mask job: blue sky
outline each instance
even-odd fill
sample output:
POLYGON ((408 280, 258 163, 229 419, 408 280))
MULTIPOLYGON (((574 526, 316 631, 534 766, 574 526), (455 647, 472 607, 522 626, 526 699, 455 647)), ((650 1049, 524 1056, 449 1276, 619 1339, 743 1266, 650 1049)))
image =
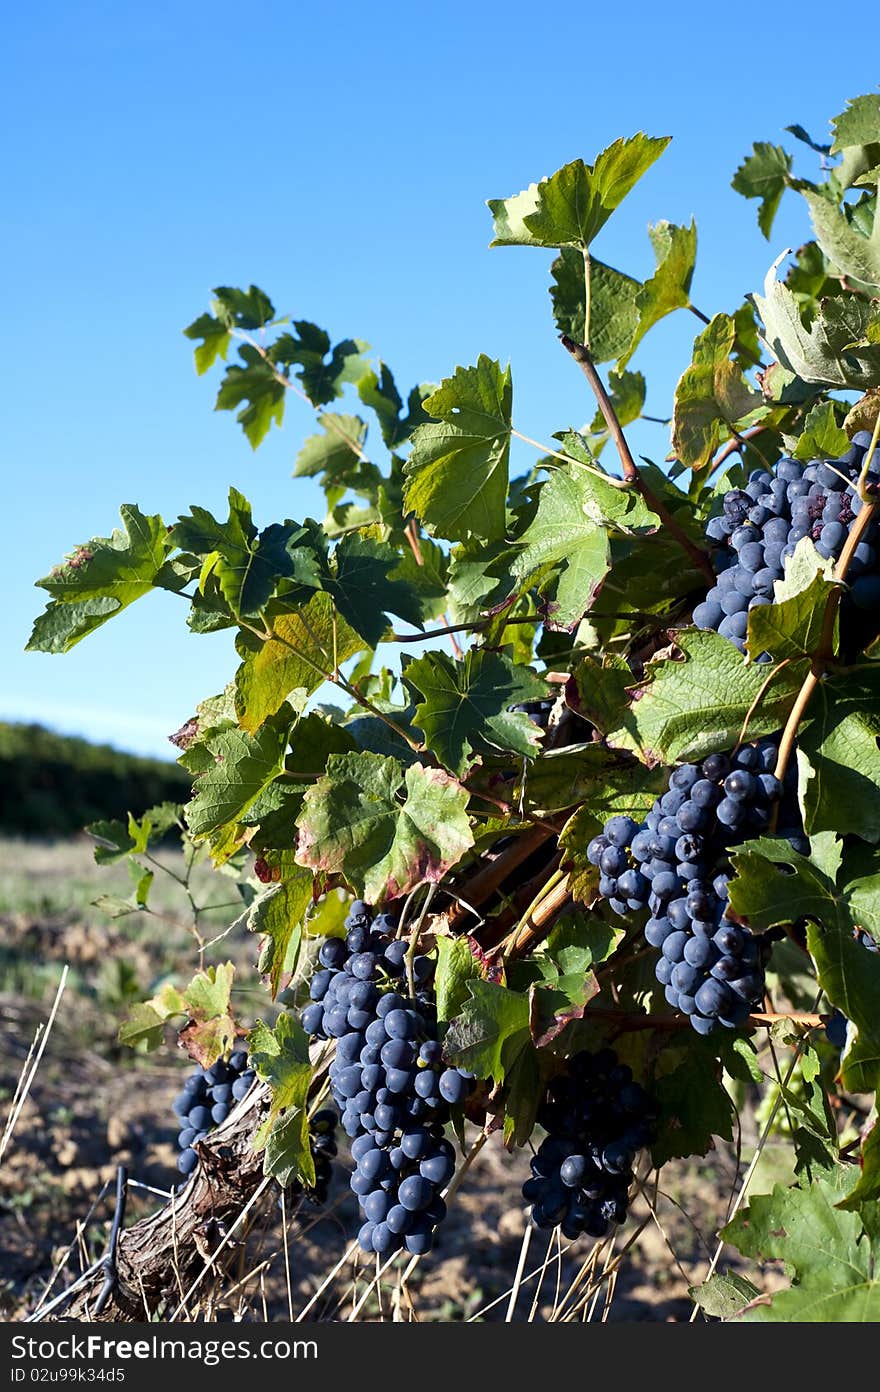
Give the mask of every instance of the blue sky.
MULTIPOLYGON (((363 337, 392 367, 401 386, 440 378, 483 352, 513 362, 515 426, 540 440, 593 414, 581 377, 556 343, 547 294, 549 254, 488 248, 490 221, 484 199, 503 196, 640 128, 674 141, 597 242, 597 254, 636 276, 651 273, 648 221, 697 219, 700 246, 692 299, 708 314, 733 307, 760 282, 776 254, 809 234, 799 201, 788 196, 769 244, 757 230, 755 208, 730 190, 730 177, 755 138, 793 143, 782 129, 796 120, 824 138, 827 119, 876 83, 876 55, 863 43, 829 61, 828 5, 807 0, 785 18, 688 3, 546 10, 514 0, 504 5, 230 3, 134 6, 48 1, 38 8, 15 7, 4 20, 5 231, 4 444, 0 718, 32 719, 138 751, 173 755, 164 737, 231 676, 235 663, 229 634, 193 638, 173 597, 150 596, 62 658, 22 652, 42 597, 32 583, 75 545, 116 526, 118 503, 132 501, 171 520, 194 501, 221 511, 230 483, 249 494, 258 523, 322 512, 315 487, 289 478, 298 443, 313 428, 309 409, 290 401, 285 428, 254 453, 228 413, 212 414, 216 379, 197 378, 182 327, 206 307, 212 285, 257 282, 281 310, 317 321, 335 337, 363 337)), ((633 363, 649 377, 648 411, 664 416, 698 324, 681 313, 652 335, 633 363)), ((632 443, 659 461, 667 450, 664 430, 641 426, 632 443)))

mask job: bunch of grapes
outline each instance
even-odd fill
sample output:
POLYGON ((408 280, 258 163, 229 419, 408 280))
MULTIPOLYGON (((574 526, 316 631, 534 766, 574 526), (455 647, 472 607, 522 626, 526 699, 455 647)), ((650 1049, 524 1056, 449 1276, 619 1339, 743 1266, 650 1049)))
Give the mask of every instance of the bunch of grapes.
POLYGON ((523 1196, 532 1206, 531 1220, 538 1228, 551 1229, 559 1225, 565 1238, 574 1240, 583 1234, 599 1239, 625 1220, 636 1154, 652 1140, 656 1109, 647 1092, 633 1080, 630 1068, 620 1062, 612 1050, 604 1049, 597 1053, 581 1052, 569 1060, 565 1072, 552 1081, 537 1119, 548 1133, 531 1162, 531 1178, 523 1185, 523 1196))
POLYGON ((397 925, 388 913, 373 918, 370 907, 355 900, 346 919, 347 937, 326 939, 319 952, 320 968, 309 986, 312 1003, 303 1010, 302 1023, 308 1034, 337 1042, 329 1072, 332 1095, 340 1108, 342 1127, 351 1139, 355 1170, 351 1182, 365 1220, 358 1235, 362 1249, 384 1255, 404 1247, 413 1254, 427 1252, 446 1210, 440 1192, 453 1176, 455 1151, 443 1135, 451 1107, 463 1103, 473 1086, 472 1075, 444 1064, 431 988, 434 966, 429 957, 415 954, 410 964, 415 990, 414 998, 407 995, 407 941, 396 937, 397 925))
POLYGON ((186 1177, 197 1167, 198 1159, 194 1146, 214 1128, 226 1120, 234 1101, 242 1099, 250 1089, 255 1077, 254 1069, 249 1069, 246 1050, 238 1049, 232 1053, 228 1061, 218 1060, 209 1069, 198 1068, 187 1078, 180 1093, 173 1102, 173 1109, 182 1126, 177 1138, 180 1151, 177 1161, 177 1169, 186 1177))
MULTIPOLYGON (((590 862, 600 870, 599 891, 617 915, 648 908, 651 915, 644 930, 648 943, 662 951, 655 970, 670 1005, 688 1015, 695 1031, 707 1035, 719 1024, 736 1029, 763 996, 764 983, 761 947, 749 930, 727 921, 729 848, 765 831, 784 788, 773 772, 778 754, 770 740, 742 746, 734 755, 712 754, 699 765, 688 763, 672 770, 667 791, 659 798, 641 826, 628 816, 613 816, 586 850, 590 862)), ((780 832, 799 847, 803 844, 795 828, 783 827, 780 832)))
MULTIPOLYGON (((753 470, 744 489, 731 489, 724 495, 722 515, 710 519, 705 534, 718 545, 713 561, 718 581, 694 611, 693 620, 698 628, 716 630, 744 653, 748 610, 772 603, 775 582, 783 577, 785 560, 792 555, 800 538, 811 537, 821 556, 838 560, 857 516, 863 505, 855 489, 871 439, 870 432, 860 431, 853 438, 850 449, 838 459, 803 464, 791 458, 780 458, 773 473, 763 469, 753 470)), ((880 567, 877 554, 878 522, 871 521, 855 549, 848 571, 850 601, 859 609, 874 610, 880 605, 880 567)), ((880 457, 876 451, 867 472, 868 485, 880 484, 880 457)))

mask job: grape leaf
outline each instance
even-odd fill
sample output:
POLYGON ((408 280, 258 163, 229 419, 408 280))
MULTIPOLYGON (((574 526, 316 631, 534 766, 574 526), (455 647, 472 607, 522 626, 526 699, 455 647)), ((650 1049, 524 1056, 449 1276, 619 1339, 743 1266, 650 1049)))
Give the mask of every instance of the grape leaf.
POLYGON ((799 303, 793 292, 776 279, 777 261, 769 270, 765 283, 765 295, 751 295, 764 326, 764 340, 781 363, 803 381, 833 387, 851 388, 863 391, 875 386, 880 376, 880 346, 870 341, 869 332, 880 318, 880 313, 872 302, 855 295, 824 298, 808 330, 801 320, 799 303))
POLYGON ((458 367, 424 403, 424 410, 438 420, 417 427, 412 439, 412 450, 405 466, 404 506, 417 514, 429 532, 449 540, 495 541, 504 537, 511 424, 512 388, 509 367, 502 372, 498 363, 481 354, 475 367, 458 367))
POLYGON ((309 1060, 308 1039, 298 1021, 290 1013, 281 1013, 273 1031, 262 1021, 258 1021, 248 1038, 249 1062, 262 1081, 269 1084, 271 1091, 271 1105, 268 1119, 260 1128, 254 1140, 254 1151, 265 1151, 264 1172, 275 1177, 284 1187, 293 1179, 300 1178, 307 1186, 315 1183, 315 1173, 309 1140, 307 1104, 312 1072, 309 1060))
MULTIPOLYGON (((615 361, 625 353, 630 344, 638 322, 637 297, 641 287, 639 282, 600 261, 591 259, 589 264, 590 300, 589 348, 594 362, 615 361)), ((585 316, 586 296, 584 255, 577 247, 564 247, 551 266, 552 285, 550 292, 556 328, 577 343, 584 343, 586 338, 585 316)))
POLYGON ((651 138, 641 132, 628 139, 620 138, 599 154, 592 167, 577 159, 550 176, 507 199, 488 200, 492 214, 495 234, 492 246, 517 245, 548 247, 574 246, 587 248, 608 219, 641 177, 666 148, 670 138, 651 138))
POLYGON ((342 396, 345 384, 357 384, 369 367, 364 355, 370 346, 361 340, 343 339, 331 348, 331 340, 325 331, 309 321, 293 321, 294 334, 288 333, 280 336, 272 346, 270 353, 272 362, 288 368, 296 364, 301 369, 294 374, 301 384, 311 404, 316 407, 323 406, 342 396))
POLYGON ((383 440, 389 450, 399 449, 411 436, 416 427, 427 422, 429 418, 423 407, 424 400, 436 388, 427 384, 413 387, 408 395, 406 416, 402 416, 403 404, 392 373, 386 364, 380 362, 378 375, 372 370, 366 372, 358 381, 358 393, 363 403, 374 410, 378 418, 383 440))
POLYGON ((853 146, 864 146, 880 143, 880 93, 869 93, 848 101, 845 111, 831 121, 834 138, 831 149, 834 154, 853 146))
POLYGON ((880 1283, 874 1275, 878 1256, 876 1237, 866 1234, 861 1214, 842 1211, 836 1204, 842 1185, 851 1179, 837 1172, 830 1177, 814 1179, 808 1186, 787 1188, 777 1184, 771 1194, 758 1196, 721 1231, 721 1237, 750 1258, 783 1260, 792 1275, 791 1287, 757 1299, 740 1316, 743 1320, 766 1322, 876 1322, 880 1317, 880 1283))
POLYGON ((532 1048, 530 1032, 530 1003, 528 994, 514 992, 500 985, 474 978, 466 983, 469 996, 460 1014, 451 1022, 444 1041, 444 1051, 450 1062, 473 1072, 479 1077, 502 1083, 523 1051, 532 1048))
POLYGON ((510 710, 511 705, 547 696, 547 684, 527 667, 517 666, 502 654, 485 649, 470 648, 460 661, 436 650, 408 662, 403 673, 407 687, 423 696, 413 715, 414 724, 423 732, 426 744, 451 771, 463 777, 469 762, 479 754, 505 750, 533 759, 540 748, 541 733, 527 714, 510 710))
POLYGON ((792 453, 793 458, 806 462, 816 459, 837 459, 849 449, 850 441, 845 431, 838 425, 833 402, 826 401, 815 404, 807 414, 802 432, 792 453))
POLYGON ((237 820, 272 781, 282 773, 293 720, 293 712, 283 707, 276 719, 265 722, 254 735, 236 729, 224 730, 206 740, 207 746, 214 760, 213 766, 196 779, 193 799, 186 808, 186 818, 193 837, 202 838, 237 820))
POLYGON ((235 1040, 235 1025, 230 1002, 235 969, 230 961, 198 971, 183 992, 184 1006, 190 1017, 189 1021, 179 1033, 179 1042, 189 1055, 203 1067, 209 1067, 219 1058, 228 1053, 235 1040))
POLYGON ((272 859, 280 871, 280 880, 271 883, 251 902, 246 915, 246 926, 252 932, 265 937, 260 956, 260 971, 268 977, 272 998, 276 997, 281 985, 283 974, 292 972, 295 968, 305 915, 312 902, 314 879, 311 871, 296 864, 293 851, 287 849, 272 859))
POLYGON ((336 663, 341 663, 363 648, 365 642, 336 612, 330 595, 322 591, 314 594, 308 603, 289 613, 279 613, 271 619, 272 637, 265 641, 243 630, 236 643, 242 660, 235 677, 236 708, 242 728, 253 733, 295 693, 311 694, 330 676, 336 663))
POLYGON ((332 874, 342 874, 355 891, 375 903, 407 893, 421 882, 438 882, 474 843, 466 811, 468 793, 445 772, 415 763, 404 771, 395 759, 366 752, 329 756, 326 773, 307 793, 299 820, 298 863, 332 874))
POLYGON ((817 240, 823 252, 845 275, 874 289, 880 287, 880 219, 875 215, 873 234, 869 237, 862 235, 839 207, 823 194, 805 189, 803 195, 808 204, 817 240))
MULTIPOLYGON (((622 371, 617 373, 613 369, 608 372, 608 391, 613 409, 620 425, 624 427, 639 419, 644 409, 646 396, 646 384, 644 376, 639 372, 622 371)), ((598 410, 591 423, 589 440, 596 457, 611 438, 601 411, 598 410)))
POLYGON ((67 652, 79 641, 154 587, 170 548, 166 526, 158 515, 143 515, 136 505, 126 504, 119 508, 124 530, 116 529, 109 538, 98 537, 79 547, 47 576, 34 583, 47 591, 53 598, 35 622, 27 647, 28 651, 67 652))
POLYGON ((724 1086, 714 1048, 707 1040, 687 1040, 687 1046, 678 1045, 664 1050, 651 1089, 660 1111, 656 1137, 651 1148, 652 1161, 658 1169, 670 1159, 707 1154, 716 1136, 729 1141, 733 1136, 734 1106, 724 1086))
POLYGON ((480 965, 470 949, 469 940, 463 936, 455 938, 440 936, 437 940, 438 957, 435 978, 435 994, 438 1023, 444 1024, 456 1016, 469 998, 468 982, 480 977, 480 965))
POLYGON ((619 368, 625 366, 648 331, 663 318, 677 309, 690 307, 690 290, 695 264, 697 240, 696 224, 692 221, 690 227, 676 225, 663 220, 648 229, 656 261, 655 274, 644 282, 636 297, 638 324, 627 351, 620 357, 619 368))
MULTIPOLYGON (((332 413, 322 413, 317 417, 321 432, 310 436, 305 440, 296 458, 293 471, 293 477, 314 477, 324 474, 328 485, 346 486, 349 475, 357 472, 367 432, 366 424, 359 417, 332 413)), ((376 478, 381 477, 376 469, 376 478)))
POLYGON ((732 182, 733 189, 749 199, 759 198, 758 224, 765 237, 769 240, 772 227, 782 196, 791 179, 792 157, 781 147, 765 142, 756 142, 753 146, 753 153, 747 156, 735 173, 732 182))
POLYGON ((724 1320, 734 1319, 760 1292, 748 1279, 732 1271, 727 1271, 715 1274, 700 1286, 690 1288, 689 1293, 695 1302, 707 1315, 724 1320))
POLYGON ((562 466, 540 488, 536 514, 519 539, 520 548, 510 569, 521 588, 537 582, 542 591, 550 590, 546 603, 547 622, 554 628, 569 630, 576 626, 590 606, 609 568, 609 540, 602 523, 587 508, 592 498, 591 477, 575 467, 562 466))
POLYGON ((333 554, 333 577, 324 580, 324 587, 331 596, 343 621, 372 647, 376 646, 389 626, 386 610, 395 614, 417 628, 422 629, 421 603, 413 587, 404 579, 388 575, 399 566, 400 556, 394 547, 362 532, 351 532, 341 538, 333 554))
MULTIPOLYGON (((647 667, 646 680, 634 688, 630 726, 606 733, 609 744, 634 751, 650 763, 671 763, 681 759, 701 759, 710 753, 732 747, 768 675, 768 667, 745 663, 733 645, 716 633, 685 629, 674 635, 681 658, 666 651, 658 654, 647 667)), ((777 673, 749 720, 750 737, 770 734, 783 726, 803 677, 804 663, 794 662, 777 673)))
POLYGON ((761 395, 749 386, 733 356, 737 328, 729 315, 718 314, 695 340, 692 363, 682 375, 676 388, 673 420, 672 447, 681 462, 693 468, 703 468, 714 455, 722 438, 722 431, 735 426, 763 403, 761 395))
POLYGON ((258 287, 251 285, 247 291, 234 287, 221 286, 214 289, 211 306, 215 315, 228 329, 237 328, 249 332, 266 327, 275 317, 275 309, 269 297, 258 287))
POLYGON ((236 417, 252 447, 256 450, 274 423, 278 426, 282 425, 287 389, 269 360, 255 347, 246 344, 238 349, 242 364, 231 364, 227 369, 218 391, 215 410, 234 410, 240 406, 236 417))
POLYGON ((808 719, 798 732, 799 794, 806 832, 811 835, 820 831, 851 832, 870 842, 880 841, 880 717, 877 710, 878 675, 873 664, 864 663, 818 684, 808 708, 808 719))
POLYGON ((214 363, 218 357, 225 361, 232 337, 230 331, 222 321, 210 314, 204 313, 182 331, 188 338, 201 341, 194 350, 195 365, 198 374, 203 375, 214 363))
POLYGON ((880 1197, 880 1124, 876 1115, 866 1123, 861 1136, 860 1173, 857 1185, 837 1207, 849 1211, 858 1211, 864 1203, 877 1201, 880 1197))
POLYGON ((279 577, 295 575, 295 566, 289 550, 308 536, 310 532, 294 523, 272 524, 258 534, 253 522, 249 501, 236 488, 229 490, 229 519, 221 523, 206 509, 194 505, 187 516, 180 517, 172 532, 173 544, 204 559, 200 583, 202 590, 209 575, 216 576, 223 595, 233 614, 251 616, 259 613, 268 600, 279 577))

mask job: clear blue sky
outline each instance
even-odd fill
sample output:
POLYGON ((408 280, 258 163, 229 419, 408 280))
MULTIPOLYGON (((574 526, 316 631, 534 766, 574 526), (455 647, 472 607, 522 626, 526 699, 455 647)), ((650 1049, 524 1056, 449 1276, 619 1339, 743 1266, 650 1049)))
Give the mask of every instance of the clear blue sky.
MULTIPOLYGON (((547 7, 532 4, 292 3, 47 3, 6 10, 0 120, 5 134, 3 545, 1 718, 32 719, 138 751, 173 754, 164 737, 228 679, 236 665, 229 635, 191 637, 173 597, 150 596, 62 658, 21 652, 42 599, 31 583, 77 543, 113 530, 119 502, 132 501, 171 520, 194 501, 221 510, 230 482, 250 495, 258 523, 322 512, 314 486, 289 478, 298 443, 312 428, 308 408, 291 401, 285 428, 253 453, 229 413, 212 414, 215 380, 197 378, 181 328, 205 308, 212 285, 257 282, 273 296, 277 309, 320 322, 335 337, 362 336, 391 364, 401 386, 440 378, 481 352, 513 361, 515 425, 539 439, 592 415, 581 377, 556 344, 547 295, 549 253, 487 248, 491 226, 484 199, 510 195, 576 156, 589 160, 615 137, 643 129, 675 140, 598 242, 597 254, 637 276, 651 272, 647 221, 698 219, 699 248, 693 300, 710 315, 758 286, 775 255, 808 235, 799 202, 789 196, 769 245, 757 231, 755 209, 730 190, 730 176, 755 139, 792 142, 782 129, 796 120, 824 138, 827 118, 877 82, 876 52, 831 31, 828 5, 807 0, 785 15, 697 4, 547 7)), ((698 323, 682 313, 654 335, 633 363, 649 376, 648 411, 664 415, 698 323)), ((665 432, 643 426, 633 443, 659 461, 666 451, 665 432)))

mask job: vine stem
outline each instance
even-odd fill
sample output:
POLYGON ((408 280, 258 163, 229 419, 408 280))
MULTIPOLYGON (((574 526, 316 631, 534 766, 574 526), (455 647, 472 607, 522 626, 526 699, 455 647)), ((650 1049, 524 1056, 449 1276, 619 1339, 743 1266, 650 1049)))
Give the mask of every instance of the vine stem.
POLYGON ((568 874, 557 870, 542 887, 541 891, 532 902, 515 927, 487 956, 492 960, 508 961, 525 954, 546 936, 559 914, 571 901, 568 874))
POLYGON ((612 402, 596 369, 588 349, 583 345, 576 343, 566 335, 561 335, 561 344, 581 368, 594 394, 620 458, 624 485, 636 488, 649 508, 654 512, 691 560, 713 586, 717 581, 709 556, 690 539, 664 504, 646 483, 635 462, 612 402))
POLYGON ((834 629, 845 582, 855 550, 874 516, 880 499, 866 494, 865 485, 867 470, 880 435, 880 416, 878 416, 860 477, 857 492, 862 501, 862 507, 848 536, 840 557, 834 569, 833 578, 836 583, 826 602, 819 645, 812 659, 811 667, 799 691, 786 723, 780 742, 775 774, 778 779, 784 779, 799 727, 814 692, 827 669, 834 662, 834 629))

